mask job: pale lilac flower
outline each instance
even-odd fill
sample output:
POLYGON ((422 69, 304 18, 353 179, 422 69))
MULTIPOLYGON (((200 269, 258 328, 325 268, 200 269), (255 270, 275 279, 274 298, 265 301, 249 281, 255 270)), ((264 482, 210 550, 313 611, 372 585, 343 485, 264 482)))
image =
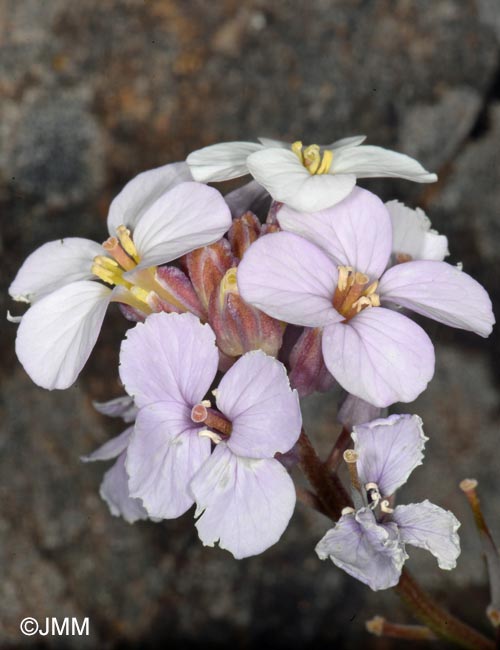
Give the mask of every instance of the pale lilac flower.
POLYGON ((244 142, 231 142, 212 145, 193 152, 188 156, 187 161, 195 180, 206 182, 222 181, 243 176, 250 173, 259 184, 266 188, 273 199, 305 212, 313 212, 330 207, 348 196, 354 187, 357 178, 376 177, 397 177, 423 183, 436 182, 437 176, 428 172, 415 160, 405 155, 379 147, 362 145, 366 136, 352 136, 324 146, 314 145, 304 147, 300 141, 291 144, 259 137, 260 143, 244 142))
POLYGON ((436 230, 432 229, 430 220, 421 208, 413 209, 396 200, 384 203, 391 217, 393 237, 392 251, 394 263, 398 263, 413 260, 430 260, 443 261, 449 254, 447 237, 439 234, 436 230))
POLYGON ((108 217, 108 229, 110 236, 103 245, 83 238, 67 238, 45 244, 27 258, 8 291, 15 300, 31 303, 19 326, 16 342, 17 356, 34 382, 45 388, 66 388, 74 382, 89 356, 98 336, 107 307, 111 301, 123 303, 147 314, 151 312, 150 302, 155 295, 163 296, 167 290, 155 272, 157 266, 175 259, 194 249, 218 240, 231 225, 230 212, 221 195, 212 188, 189 181, 191 175, 185 163, 177 163, 142 173, 128 183, 111 204, 108 217))
POLYGON ((322 349, 326 366, 340 385, 350 393, 376 406, 385 407, 397 401, 411 402, 424 390, 434 373, 434 351, 430 339, 421 327, 401 313, 385 306, 398 305, 451 326, 472 331, 485 337, 490 334, 494 320, 490 299, 481 285, 456 267, 440 261, 412 261, 386 269, 392 250, 392 226, 388 211, 378 197, 365 190, 356 187, 349 197, 333 208, 307 216, 283 206, 277 214, 281 227, 292 232, 282 232, 266 235, 251 245, 238 268, 238 286, 243 299, 271 316, 291 324, 323 328, 322 349))
MULTIPOLYGON (((130 496, 128 485, 128 477, 125 467, 127 449, 133 430, 133 426, 129 426, 122 433, 108 441, 92 453, 82 458, 84 462, 116 460, 112 467, 106 472, 100 487, 101 498, 107 503, 111 513, 115 516, 121 516, 130 523, 143 519, 148 519, 148 514, 142 505, 141 501, 130 496)), ((120 417, 127 423, 133 422, 137 411, 132 399, 128 395, 103 403, 93 403, 99 412, 112 417, 120 417)))
POLYGON ((299 438, 301 417, 297 393, 291 390, 283 364, 259 350, 246 353, 230 368, 214 391, 215 407, 205 398, 217 373, 218 357, 214 332, 191 314, 158 314, 150 315, 145 322, 130 330, 122 346, 120 375, 128 393, 133 396, 139 409, 134 433, 128 447, 126 465, 131 496, 141 499, 150 517, 171 518, 181 516, 196 501, 197 528, 203 544, 213 546, 215 542, 238 558, 259 553, 278 541, 292 514, 295 502, 295 489, 287 471, 273 455, 288 452, 299 438), (211 442, 216 444, 211 454, 211 442))
POLYGON ((453 514, 425 500, 420 503, 392 508, 392 494, 406 482, 414 468, 421 464, 426 438, 423 432, 421 419, 414 415, 393 415, 355 428, 352 434, 357 461, 360 490, 354 494, 357 510, 348 509, 317 545, 316 551, 321 560, 330 558, 335 564, 374 590, 385 589, 397 585, 405 561, 408 557, 405 550, 405 543, 426 549, 435 556, 441 569, 452 570, 461 551, 457 531, 460 524, 453 514))

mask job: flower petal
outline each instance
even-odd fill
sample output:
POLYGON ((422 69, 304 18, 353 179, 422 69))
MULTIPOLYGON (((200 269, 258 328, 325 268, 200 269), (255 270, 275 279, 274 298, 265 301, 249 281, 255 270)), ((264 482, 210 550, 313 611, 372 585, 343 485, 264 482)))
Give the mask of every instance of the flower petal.
POLYGON ((385 203, 391 217, 393 233, 393 243, 392 250, 395 255, 408 255, 415 260, 433 260, 442 261, 449 254, 447 238, 431 228, 431 222, 421 208, 413 209, 396 200, 385 203))
POLYGON ((434 372, 434 351, 432 343, 424 330, 408 318, 391 310, 376 307, 363 310, 346 324, 342 323, 327 326, 323 333, 323 353, 327 367, 335 378, 347 391, 376 406, 385 407, 398 401, 407 402, 413 401, 426 387, 434 372))
POLYGON ((125 462, 126 452, 123 452, 116 462, 105 474, 100 489, 101 498, 107 503, 113 516, 122 516, 127 522, 132 523, 138 520, 148 519, 148 515, 141 503, 139 499, 135 499, 130 496, 128 486, 128 476, 125 467, 125 462))
POLYGON ((346 147, 335 152, 330 170, 334 174, 354 174, 357 178, 376 177, 396 177, 422 183, 436 182, 437 178, 436 174, 430 173, 426 170, 414 158, 380 147, 368 145, 354 147, 346 147))
POLYGON ((186 161, 189 166, 194 179, 203 183, 222 181, 240 177, 247 174, 248 170, 246 162, 249 155, 261 149, 262 145, 257 143, 236 141, 211 145, 195 151, 188 155, 186 161))
POLYGON ((109 440, 94 451, 86 456, 81 457, 82 462, 105 461, 118 457, 121 453, 127 449, 134 428, 132 427, 127 428, 120 434, 109 440))
POLYGON ((330 529, 317 545, 315 550, 321 560, 329 558, 334 564, 365 584, 375 591, 390 588, 397 584, 407 555, 404 550, 404 545, 400 542, 397 527, 393 524, 378 525, 370 509, 363 509, 354 514, 347 514, 342 516, 336 524, 334 528, 330 529))
POLYGON ((328 209, 310 214, 304 214, 296 211, 287 206, 283 206, 278 213, 278 220, 282 229, 296 233, 322 248, 338 265, 352 266, 355 270, 368 275, 373 279, 378 279, 385 269, 391 253, 392 235, 392 227, 389 213, 381 200, 369 191, 356 187, 345 199, 328 209))
POLYGON ((144 214, 159 197, 180 183, 193 180, 188 166, 184 161, 165 165, 139 174, 126 184, 120 193, 115 197, 110 206, 107 222, 109 234, 115 237, 117 226, 124 225, 133 231, 144 214))
POLYGON ((342 403, 337 414, 337 420, 346 428, 350 430, 357 425, 366 423, 380 417, 383 410, 355 396, 348 393, 342 403))
POLYGON ((232 433, 226 444, 234 454, 251 458, 260 458, 273 457, 277 452, 284 453, 291 449, 299 437, 302 421, 297 392, 291 389, 284 365, 260 350, 245 353, 228 371, 222 379, 216 392, 217 407, 232 423, 232 433))
POLYGON ((14 300, 32 303, 46 295, 55 291, 63 286, 79 280, 91 279, 93 275, 91 271, 92 262, 95 256, 103 254, 102 246, 90 240, 82 238, 66 238, 46 243, 32 253, 23 263, 9 289, 9 294, 14 300))
POLYGON ((402 541, 408 544, 428 550, 437 558, 438 564, 441 569, 450 570, 455 568, 457 559, 460 554, 460 541, 457 533, 460 523, 452 513, 441 508, 427 500, 421 503, 396 507, 391 517, 398 525, 402 541))
POLYGON ((132 422, 135 420, 137 413, 137 408, 132 397, 128 395, 124 395, 105 402, 99 402, 93 401, 92 403, 95 409, 101 414, 110 417, 121 417, 126 422, 132 422))
POLYGON ((225 443, 219 443, 211 456, 191 482, 190 487, 197 504, 196 516, 201 515, 196 524, 201 541, 207 546, 213 546, 218 541, 220 547, 231 552, 235 558, 239 559, 261 553, 278 541, 286 528, 293 513, 296 499, 294 484, 283 465, 275 459, 250 459, 238 457, 231 452, 225 443))
POLYGON ((192 314, 159 313, 150 315, 144 323, 140 323, 127 332, 127 337, 122 343, 120 357, 120 377, 128 393, 134 396, 137 406, 141 407, 150 403, 169 400, 185 403, 190 408, 202 400, 209 388, 217 372, 218 354, 215 344, 215 336, 209 325, 204 325, 192 314))
POLYGON ((248 169, 257 182, 264 186, 275 200, 282 202, 297 210, 307 212, 315 212, 329 207, 341 201, 351 192, 357 180, 354 174, 341 174, 334 176, 329 174, 311 175, 291 150, 276 148, 267 148, 250 155, 247 161, 248 169))
POLYGON ((136 422, 134 433, 130 441, 127 452, 126 468, 129 476, 130 496, 141 499, 149 515, 156 518, 176 518, 188 510, 194 502, 187 488, 190 480, 210 455, 211 442, 208 438, 198 436, 201 426, 195 426, 190 419, 190 410, 185 404, 172 401, 163 401, 147 405, 140 409, 136 422))
POLYGON ((456 267, 444 262, 432 261, 414 261, 397 265, 388 270, 381 279, 378 290, 382 301, 400 305, 432 319, 450 326, 474 332, 485 338, 490 335, 495 320, 490 299, 484 288, 470 276, 456 267))
POLYGON ((48 389, 66 389, 75 381, 86 362, 96 342, 112 293, 110 289, 97 282, 89 281, 79 281, 63 287, 36 302, 25 314, 19 326, 16 341, 16 353, 27 373, 36 384, 48 389))
POLYGON ((136 270, 167 263, 197 248, 214 243, 231 227, 231 213, 222 196, 217 190, 199 183, 190 183, 182 183, 163 195, 150 207, 137 224, 133 238, 141 260, 136 270))
POLYGON ((316 246, 295 234, 280 232, 263 236, 249 247, 238 267, 238 287, 243 299, 269 315, 289 323, 313 327, 322 326, 330 322, 337 322, 343 318, 331 305, 338 278, 338 272, 334 263, 316 246))
POLYGON ((224 198, 230 209, 232 216, 235 218, 241 217, 245 212, 250 211, 256 214, 268 210, 271 200, 267 190, 260 185, 254 180, 225 195, 224 198))
POLYGON ((367 136, 361 135, 356 136, 352 136, 346 137, 336 141, 329 145, 324 145, 321 149, 329 149, 338 150, 345 147, 353 147, 357 146, 361 144, 365 141, 367 136))
POLYGON ((366 424, 355 426, 352 435, 354 442, 354 448, 359 457, 357 467, 360 480, 363 485, 375 482, 378 486, 382 497, 389 497, 402 485, 406 482, 413 470, 422 463, 425 444, 428 438, 424 435, 421 418, 416 415, 401 414, 403 415, 392 415, 387 418, 375 420, 366 424))

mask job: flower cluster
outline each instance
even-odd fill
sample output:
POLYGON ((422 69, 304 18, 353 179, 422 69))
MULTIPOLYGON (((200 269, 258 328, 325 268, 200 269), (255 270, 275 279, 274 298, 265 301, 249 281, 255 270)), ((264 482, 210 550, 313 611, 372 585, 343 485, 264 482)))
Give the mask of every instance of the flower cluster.
MULTIPOLYGON (((328 392, 336 382, 345 392, 338 418, 351 433, 354 447, 346 452, 352 491, 342 488, 343 514, 316 547, 317 553, 376 590, 398 584, 408 545, 421 546, 435 555, 441 568, 452 569, 460 552, 455 516, 430 502, 395 507, 394 494, 422 459, 425 438, 419 416, 397 415, 381 418, 383 410, 398 402, 412 402, 426 387, 434 374, 435 352, 427 332, 412 318, 415 313, 449 326, 488 336, 494 323, 491 302, 483 287, 459 267, 444 261, 449 254, 447 238, 435 232, 425 214, 393 200, 384 204, 376 195, 356 185, 357 178, 393 176, 427 184, 437 178, 408 156, 363 143, 365 138, 358 135, 324 146, 266 140, 213 145, 190 154, 186 161, 145 172, 132 180, 112 202, 108 218, 109 237, 101 244, 73 237, 45 244, 26 259, 9 289, 12 298, 31 304, 20 320, 16 343, 17 356, 35 383, 49 389, 65 389, 75 381, 94 347, 108 304, 118 303, 125 317, 134 323, 121 345, 119 375, 127 395, 95 407, 106 415, 123 418, 125 430, 82 460, 116 461, 105 475, 100 490, 112 513, 132 522, 142 519, 159 520, 179 517, 195 506, 194 515, 200 540, 207 546, 218 544, 239 559, 262 552, 280 539, 293 513, 297 494, 290 472, 295 464, 307 465, 299 399, 315 391, 328 392), (248 175, 254 179, 226 196, 205 184, 248 175)), ((346 448, 334 440, 334 457, 346 448)), ((306 467, 306 476, 314 476, 314 468, 306 467)), ((332 512, 323 501, 321 511, 332 512)))

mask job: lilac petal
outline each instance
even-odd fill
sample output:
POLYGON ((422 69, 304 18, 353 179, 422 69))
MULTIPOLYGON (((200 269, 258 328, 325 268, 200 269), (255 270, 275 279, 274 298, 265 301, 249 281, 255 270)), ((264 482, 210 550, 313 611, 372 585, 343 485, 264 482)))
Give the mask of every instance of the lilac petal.
POLYGON ((150 315, 144 323, 140 323, 127 332, 127 338, 122 342, 120 358, 120 377, 128 393, 134 397, 138 408, 155 401, 170 400, 186 403, 190 408, 203 399, 217 373, 218 357, 214 334, 209 325, 204 325, 192 314, 159 313, 150 315))
POLYGON ((226 444, 234 454, 251 458, 272 458, 276 452, 284 453, 293 447, 299 436, 302 424, 301 414, 297 392, 291 389, 284 365, 260 350, 245 353, 229 370, 222 379, 216 392, 217 407, 232 423, 232 433, 226 444))
POLYGON ((93 401, 92 403, 95 409, 101 414, 110 417, 121 417, 126 422, 132 422, 135 420, 137 413, 137 408, 132 397, 128 395, 124 395, 105 402, 99 402, 93 401))
POLYGON ((156 518, 175 518, 181 515, 191 507, 193 500, 187 488, 190 480, 210 455, 211 444, 209 438, 198 436, 201 426, 195 426, 190 417, 191 410, 184 404, 172 401, 162 401, 141 408, 137 417, 134 433, 128 446, 126 466, 129 477, 129 487, 131 496, 141 499, 149 515, 156 518))
POLYGON ((104 253, 102 246, 90 240, 81 238, 66 238, 46 243, 36 250, 26 259, 9 288, 9 294, 14 300, 32 303, 66 285, 81 280, 92 279, 91 267, 94 257, 104 253))
MULTIPOLYGON (((189 182, 178 185, 158 198, 144 214, 138 222, 133 234, 133 238, 140 257, 140 262, 136 268, 138 270, 167 263, 197 248, 214 243, 221 238, 231 225, 231 213, 221 194, 215 189, 199 183, 189 182)), ((128 273, 133 276, 134 270, 128 273)))
POLYGON ((381 417, 382 409, 371 404, 351 394, 347 394, 341 405, 337 414, 337 420, 346 428, 350 430, 356 425, 363 424, 371 421, 377 418, 381 417))
POLYGON ((470 276, 456 267, 444 262, 434 261, 413 261, 397 265, 388 270, 381 279, 378 290, 382 301, 400 305, 432 319, 450 326, 474 332, 484 337, 488 337, 495 322, 490 298, 484 288, 470 276))
POLYGON ((251 211, 257 214, 269 207, 270 197, 267 191, 253 179, 241 187, 225 195, 224 198, 230 209, 233 218, 241 217, 246 211, 251 211))
POLYGON ((401 538, 403 542, 430 551, 437 559, 440 569, 450 570, 455 568, 457 559, 460 554, 460 541, 457 533, 460 523, 453 514, 426 500, 421 503, 396 507, 391 517, 398 525, 401 538))
POLYGON ((148 209, 160 196, 180 183, 193 180, 188 166, 184 161, 165 165, 139 174, 126 184, 122 190, 111 203, 108 216, 108 230, 111 236, 115 236, 117 226, 124 225, 133 231, 136 225, 148 209))
POLYGON ((72 385, 86 362, 96 342, 112 293, 110 289, 94 281, 80 281, 65 286, 39 300, 27 311, 19 325, 16 342, 16 354, 28 374, 35 383, 47 389, 64 389, 72 385))
POLYGON ((392 239, 392 228, 390 216, 382 201, 374 194, 357 186, 345 199, 330 208, 310 214, 300 213, 285 205, 278 213, 278 220, 282 229, 301 235, 321 248, 334 260, 337 265, 350 266, 359 272, 367 274, 371 279, 378 279, 385 269, 391 253, 392 239))
POLYGON ((363 310, 346 324, 342 323, 330 325, 323 330, 323 353, 326 365, 332 374, 345 390, 376 406, 385 407, 398 401, 407 402, 413 401, 426 387, 434 373, 434 351, 432 343, 422 328, 408 318, 396 312, 382 308, 376 307, 363 310))
POLYGON ((127 449, 134 428, 132 427, 127 428, 120 434, 109 440, 93 452, 80 458, 83 462, 104 461, 110 460, 119 456, 124 451, 127 449))
POLYGON ((196 516, 201 515, 196 524, 201 541, 207 546, 213 546, 218 541, 220 547, 229 551, 238 559, 261 553, 278 541, 286 528, 293 513, 296 499, 294 484, 283 465, 276 459, 249 459, 235 456, 224 443, 220 443, 209 459, 191 481, 190 488, 197 504, 196 516))
POLYGON ((334 263, 316 246, 294 234, 281 232, 266 235, 254 242, 246 252, 238 268, 238 288, 244 300, 273 317, 288 323, 313 327, 320 327, 332 322, 339 322, 343 317, 331 306, 338 279, 338 272, 334 263))
POLYGON ((359 457, 357 465, 358 473, 362 484, 374 483, 378 485, 382 497, 389 497, 402 485, 406 482, 413 470, 422 463, 424 446, 428 438, 424 435, 421 418, 416 415, 401 414, 403 415, 392 415, 387 418, 375 420, 366 424, 355 426, 352 435, 355 444, 354 448, 359 457))
POLYGON ((142 505, 140 500, 131 497, 129 493, 128 484, 128 476, 125 467, 126 452, 123 452, 116 462, 105 474, 100 489, 101 498, 107 503, 112 515, 117 516, 122 516, 127 522, 132 523, 139 520, 148 519, 148 514, 142 505))
POLYGON ((316 552, 321 560, 329 558, 334 564, 365 584, 375 591, 389 588, 394 586, 398 583, 402 568, 407 557, 399 537, 396 525, 391 523, 383 525, 378 525, 373 514, 369 509, 363 509, 354 514, 347 514, 342 516, 333 528, 329 530, 316 546, 316 552))

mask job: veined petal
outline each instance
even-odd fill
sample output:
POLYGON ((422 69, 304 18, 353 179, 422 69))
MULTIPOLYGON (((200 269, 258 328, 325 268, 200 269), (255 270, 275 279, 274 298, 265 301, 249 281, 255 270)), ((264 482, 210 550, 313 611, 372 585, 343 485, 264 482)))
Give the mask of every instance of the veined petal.
POLYGON ((434 372, 434 351, 432 343, 422 328, 408 318, 396 312, 378 307, 363 310, 346 324, 340 323, 326 326, 323 333, 323 353, 326 365, 334 377, 347 391, 376 406, 385 407, 398 401, 407 402, 413 401, 426 387, 434 372))
POLYGON ((133 231, 144 214, 160 196, 182 182, 191 181, 192 177, 188 166, 184 161, 165 165, 139 174, 126 184, 120 193, 115 197, 110 206, 107 222, 109 234, 115 237, 117 226, 124 225, 133 231))
POLYGON ((219 443, 209 459, 191 481, 190 488, 197 504, 196 516, 201 515, 196 524, 200 538, 204 545, 213 546, 218 541, 220 547, 231 552, 236 559, 240 559, 261 553, 278 541, 286 528, 293 513, 296 499, 294 484, 283 465, 276 459, 253 459, 238 457, 231 452, 225 443, 219 443))
POLYGON ((14 300, 32 303, 46 295, 55 291, 63 286, 79 280, 92 279, 91 267, 94 257, 103 254, 102 246, 90 240, 82 238, 66 238, 46 243, 32 253, 23 263, 9 289, 9 294, 14 300))
POLYGON ((355 426, 352 435, 354 442, 354 448, 358 455, 357 467, 360 480, 363 485, 375 482, 378 486, 382 497, 389 497, 402 485, 406 482, 413 470, 422 463, 424 446, 428 438, 424 435, 421 418, 416 415, 401 414, 403 415, 392 415, 387 418, 375 420, 365 424, 355 426))
POLYGON ((281 232, 263 236, 249 247, 238 267, 238 288, 243 299, 273 317, 289 323, 313 327, 320 327, 331 322, 339 322, 343 317, 331 306, 338 279, 338 272, 335 264, 316 246, 295 234, 281 232))
POLYGON ((231 225, 231 213, 221 194, 215 189, 199 183, 182 183, 164 194, 149 208, 139 221, 133 234, 134 241, 140 257, 140 264, 135 268, 140 269, 167 263, 199 247, 211 244, 221 238, 231 225))
POLYGON ((374 194, 356 186, 346 199, 327 209, 310 214, 300 213, 285 205, 278 211, 278 220, 281 228, 295 233, 309 240, 324 250, 338 265, 351 266, 357 271, 366 274, 372 279, 378 279, 385 269, 391 253, 392 237, 392 228, 390 216, 382 201, 374 194))
POLYGON ((248 171, 246 162, 249 155, 262 149, 262 145, 257 143, 236 141, 211 145, 195 151, 188 155, 186 161, 189 166, 194 179, 204 183, 228 180, 246 175, 248 171))
POLYGON ((316 547, 316 552, 321 560, 329 558, 334 564, 365 584, 375 591, 389 588, 394 586, 398 583, 402 568, 407 557, 399 537, 396 525, 391 523, 383 525, 378 525, 373 514, 369 509, 363 509, 354 514, 343 515, 333 528, 329 530, 316 547))
POLYGON ((431 222, 421 208, 413 209, 396 200, 385 203, 391 217, 393 233, 393 243, 392 250, 395 255, 408 255, 415 260, 433 260, 442 261, 449 254, 447 238, 431 228, 431 222))
POLYGON ((277 452, 284 453, 291 449, 299 437, 302 421, 297 392, 291 389, 285 368, 283 364, 259 350, 245 354, 231 367, 221 380, 216 392, 217 407, 232 423, 232 433, 226 444, 233 453, 251 458, 272 458, 277 452))
POLYGON ((134 396, 137 405, 141 407, 150 403, 170 400, 185 403, 190 408, 203 399, 215 376, 218 364, 218 354, 215 342, 215 336, 209 325, 204 325, 192 314, 163 313, 150 314, 144 323, 140 323, 127 332, 127 337, 122 344, 120 356, 120 377, 128 393, 134 396))
POLYGON ((419 163, 414 159, 404 154, 399 153, 380 147, 368 145, 353 147, 347 147, 335 152, 330 170, 330 174, 354 174, 357 178, 376 177, 396 177, 422 183, 436 182, 437 178, 436 174, 430 173, 419 163))
POLYGON ((455 568, 457 559, 460 554, 460 541, 457 533, 460 523, 452 513, 441 508, 427 500, 421 503, 396 507, 391 517, 398 525, 401 538, 403 542, 430 551, 437 559, 440 569, 450 570, 455 568))
POLYGON ((117 457, 127 449, 134 428, 131 426, 126 429, 120 434, 109 440, 97 449, 86 456, 81 457, 82 462, 106 461, 117 457))
POLYGON ((33 381, 40 386, 49 389, 64 389, 72 385, 86 362, 96 342, 112 293, 110 289, 97 282, 89 281, 80 281, 65 286, 39 300, 27 311, 19 325, 16 342, 16 351, 18 358, 33 381))
POLYGON ((129 493, 128 484, 128 476, 125 467, 125 462, 126 452, 123 452, 115 463, 105 474, 100 489, 101 498, 107 503, 112 515, 117 516, 121 516, 129 523, 134 523, 135 521, 148 519, 148 514, 142 505, 140 500, 132 498, 129 493))
POLYGON ((414 261, 397 265, 388 270, 381 279, 378 290, 382 301, 396 304, 450 326, 474 332, 485 338, 490 335, 495 320, 490 299, 484 288, 470 276, 456 267, 444 262, 434 261, 414 261))
POLYGON ((183 403, 171 401, 163 401, 147 405, 140 409, 133 434, 127 450, 126 470, 129 476, 129 489, 132 497, 141 499, 149 515, 155 518, 175 518, 181 515, 191 507, 193 500, 187 488, 190 480, 210 455, 210 439, 198 435, 202 427, 194 425, 190 418, 190 409, 183 403))
POLYGON ((134 402, 133 398, 128 395, 124 395, 105 402, 99 402, 93 401, 94 408, 100 413, 109 417, 121 417, 126 422, 132 422, 135 420, 138 410, 134 402))
POLYGON ((267 148, 250 155, 247 161, 248 168, 253 177, 263 186, 267 189, 271 196, 277 201, 283 202, 296 210, 307 212, 317 212, 333 205, 344 199, 352 190, 356 182, 355 174, 340 174, 335 177, 329 174, 311 175, 291 150, 276 148, 267 148))

